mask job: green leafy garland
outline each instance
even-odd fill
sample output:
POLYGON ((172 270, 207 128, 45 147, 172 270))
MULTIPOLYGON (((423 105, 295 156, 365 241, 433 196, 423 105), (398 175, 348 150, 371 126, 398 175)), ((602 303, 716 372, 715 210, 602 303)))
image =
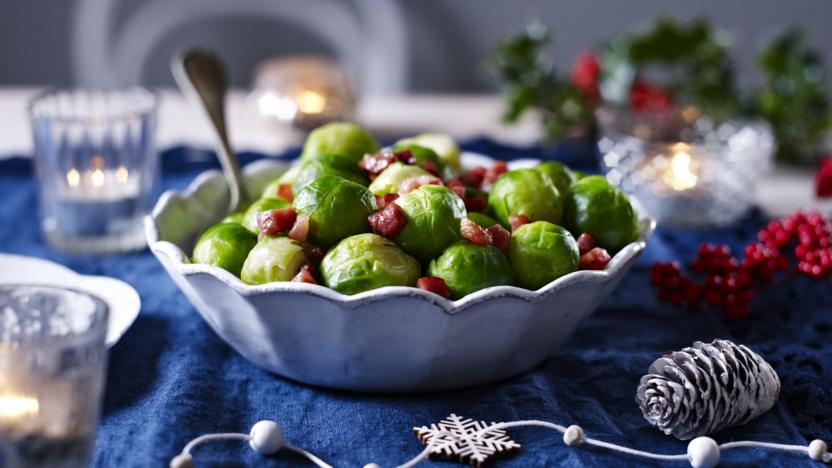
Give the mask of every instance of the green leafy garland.
POLYGON ((832 110, 825 88, 825 77, 820 59, 807 45, 804 34, 798 30, 789 31, 771 43, 758 57, 758 64, 766 83, 754 93, 740 94, 735 83, 734 68, 729 54, 730 38, 723 32, 714 30, 707 21, 699 20, 683 25, 663 16, 646 31, 622 34, 605 45, 598 54, 585 52, 578 57, 567 78, 560 75, 547 58, 546 48, 550 43, 550 37, 543 25, 534 22, 522 33, 498 43, 490 62, 504 86, 507 103, 505 121, 514 122, 528 110, 537 110, 541 117, 544 134, 550 142, 570 135, 576 129, 590 128, 594 123, 594 109, 599 105, 640 113, 668 111, 674 104, 694 108, 696 113, 718 121, 739 115, 745 115, 764 118, 771 123, 779 143, 778 154, 781 159, 806 162, 814 161, 832 124, 832 110))

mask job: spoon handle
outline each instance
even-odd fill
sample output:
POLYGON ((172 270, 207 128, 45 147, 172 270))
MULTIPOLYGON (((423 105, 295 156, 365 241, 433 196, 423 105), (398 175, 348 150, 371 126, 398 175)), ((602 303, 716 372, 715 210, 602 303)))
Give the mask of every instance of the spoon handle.
POLYGON ((227 90, 227 81, 225 68, 219 58, 211 52, 199 49, 189 49, 175 56, 171 64, 174 78, 188 101, 194 106, 202 109, 207 115, 214 129, 217 143, 215 148, 230 192, 229 213, 236 212, 247 205, 248 197, 245 191, 242 175, 237 157, 231 146, 227 132, 224 101, 227 90))

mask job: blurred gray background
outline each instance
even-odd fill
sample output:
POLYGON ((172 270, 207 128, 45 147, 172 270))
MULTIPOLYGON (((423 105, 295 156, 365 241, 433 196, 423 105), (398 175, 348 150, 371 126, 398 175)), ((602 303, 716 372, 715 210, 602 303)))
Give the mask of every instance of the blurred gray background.
MULTIPOLYGON (((185 0, 0 0, 0 85, 52 84, 94 80, 109 73, 109 68, 129 67, 133 58, 122 52, 145 38, 150 44, 137 78, 111 78, 121 81, 136 81, 149 86, 173 85, 168 66, 171 55, 183 46, 200 45, 216 49, 230 65, 233 85, 249 86, 255 64, 267 57, 291 54, 315 54, 338 58, 341 37, 354 54, 389 54, 372 61, 354 61, 353 66, 384 81, 386 74, 402 73, 401 81, 364 89, 370 92, 483 92, 495 87, 483 64, 496 40, 520 29, 531 19, 541 18, 554 34, 556 41, 553 52, 557 64, 567 68, 578 52, 619 32, 644 25, 663 12, 684 20, 702 15, 733 34, 735 56, 745 82, 752 80, 753 57, 764 42, 791 25, 799 25, 808 29, 811 42, 821 52, 827 64, 832 63, 832 3, 828 0, 708 0, 677 2, 654 0, 605 1, 457 0, 295 0, 215 0, 185 1, 177 14, 175 5, 185 0), (123 47, 98 57, 99 71, 83 64, 92 58, 79 59, 85 52, 78 42, 79 37, 104 49, 120 43, 123 47), (315 18, 328 19, 324 28, 331 38, 322 38, 309 24, 319 22, 315 18), (147 40, 148 25, 158 25, 166 21, 171 24, 152 33, 159 36, 147 40), (108 39, 98 39, 86 33, 98 28, 107 31, 108 39), (344 20, 343 12, 354 13, 355 25, 344 20), (258 9, 276 8, 275 15, 259 14, 258 9), (381 31, 357 42, 356 34, 381 31), (218 6, 217 14, 208 14, 211 5, 218 6), (388 55, 401 55, 399 64, 388 55), (252 8, 236 8, 251 1, 252 8), (109 9, 103 20, 97 13, 109 9), (144 24, 134 19, 144 16, 144 24), (387 27, 372 27, 382 22, 387 27), (310 4, 318 10, 307 11, 310 4), (120 37, 127 32, 134 37, 120 37)), ((368 74, 354 79, 365 82, 368 74)))

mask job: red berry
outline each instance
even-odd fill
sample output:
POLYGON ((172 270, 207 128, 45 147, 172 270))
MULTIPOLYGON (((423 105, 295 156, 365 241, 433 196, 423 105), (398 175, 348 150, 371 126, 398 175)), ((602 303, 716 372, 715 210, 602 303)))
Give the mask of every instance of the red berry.
POLYGON ((570 81, 590 102, 595 103, 600 100, 600 94, 598 84, 598 80, 600 72, 600 66, 599 61, 595 54, 589 51, 584 51, 579 54, 574 63, 570 71, 570 81))

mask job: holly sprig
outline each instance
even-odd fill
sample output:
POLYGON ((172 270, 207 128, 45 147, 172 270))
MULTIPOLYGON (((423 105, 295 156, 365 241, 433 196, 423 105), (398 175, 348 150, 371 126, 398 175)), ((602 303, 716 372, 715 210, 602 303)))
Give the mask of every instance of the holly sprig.
POLYGON ((544 133, 549 140, 555 140, 566 136, 577 127, 592 123, 592 107, 580 90, 571 82, 558 74, 545 50, 551 44, 551 37, 545 27, 540 23, 532 23, 521 33, 498 43, 489 63, 502 82, 506 99, 506 109, 502 118, 507 122, 515 122, 528 111, 535 110, 539 113, 544 133))
POLYGON ((730 38, 727 33, 713 29, 708 22, 700 19, 685 26, 668 17, 661 17, 647 31, 626 33, 609 42, 600 55, 602 72, 600 85, 605 101, 620 105, 628 105, 636 111, 642 110, 634 98, 634 91, 640 86, 665 89, 673 101, 695 106, 701 113, 714 119, 719 120, 735 115, 739 107, 739 99, 734 80, 734 68, 729 53, 730 38), (661 82, 650 77, 650 72, 660 66, 666 73, 661 82), (629 97, 629 102, 622 101, 621 97, 629 97))
POLYGON ((818 155, 817 150, 822 144, 832 125, 832 109, 826 90, 826 75, 818 54, 809 47, 805 32, 797 29, 787 31, 777 38, 758 55, 757 60, 758 67, 765 81, 757 94, 755 111, 771 123, 778 142, 778 157, 784 160, 796 162, 813 162, 818 155))

